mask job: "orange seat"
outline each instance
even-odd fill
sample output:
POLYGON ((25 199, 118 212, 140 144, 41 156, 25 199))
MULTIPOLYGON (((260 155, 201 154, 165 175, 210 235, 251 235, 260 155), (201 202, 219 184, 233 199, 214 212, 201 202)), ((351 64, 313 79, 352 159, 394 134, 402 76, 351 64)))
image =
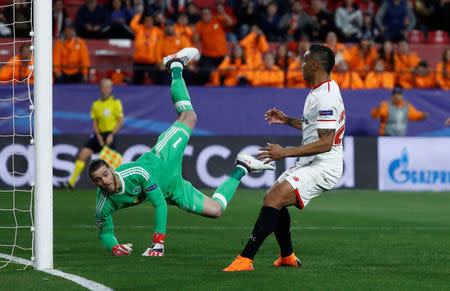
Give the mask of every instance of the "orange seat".
POLYGON ((419 30, 413 30, 409 32, 408 39, 410 44, 420 44, 425 43, 425 36, 423 32, 419 30))
POLYGON ((428 34, 428 43, 433 44, 446 44, 450 43, 449 37, 447 32, 442 30, 438 30, 434 31, 430 31, 428 34))

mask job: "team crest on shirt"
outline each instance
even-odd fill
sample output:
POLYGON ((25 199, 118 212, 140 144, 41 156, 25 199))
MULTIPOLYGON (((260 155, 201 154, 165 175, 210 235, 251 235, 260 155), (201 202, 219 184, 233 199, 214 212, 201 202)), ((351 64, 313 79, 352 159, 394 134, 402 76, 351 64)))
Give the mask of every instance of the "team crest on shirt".
POLYGON ((105 117, 109 117, 111 113, 110 109, 106 108, 103 110, 103 114, 105 117))
POLYGON ((137 186, 134 188, 133 188, 131 192, 134 194, 137 194, 141 192, 142 188, 143 187, 137 186))

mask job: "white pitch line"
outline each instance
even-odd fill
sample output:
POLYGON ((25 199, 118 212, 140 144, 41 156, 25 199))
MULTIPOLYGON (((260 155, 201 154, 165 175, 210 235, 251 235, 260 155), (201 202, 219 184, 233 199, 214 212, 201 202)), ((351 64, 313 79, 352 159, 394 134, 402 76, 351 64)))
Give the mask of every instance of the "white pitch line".
MULTIPOLYGON (((441 230, 450 230, 450 226, 414 226, 406 227, 384 226, 323 226, 304 226, 306 227, 298 226, 294 226, 290 228, 293 230, 334 230, 357 231, 394 231, 402 230, 406 231, 415 230, 419 231, 430 230, 436 231, 441 230)), ((167 229, 178 230, 252 230, 254 227, 246 226, 230 226, 226 227, 220 226, 167 226, 167 229)), ((114 226, 115 229, 119 228, 134 229, 152 229, 153 225, 144 226, 142 225, 127 226, 121 225, 123 226, 114 226)), ((73 226, 70 228, 93 229, 97 229, 96 225, 85 225, 73 226)))
MULTIPOLYGON (((68 273, 55 269, 45 269, 40 271, 56 276, 72 281, 77 284, 90 290, 101 291, 113 291, 113 289, 96 282, 89 280, 79 276, 68 273)), ((16 263, 24 265, 32 265, 33 263, 29 260, 0 253, 0 258, 4 258, 16 263)))

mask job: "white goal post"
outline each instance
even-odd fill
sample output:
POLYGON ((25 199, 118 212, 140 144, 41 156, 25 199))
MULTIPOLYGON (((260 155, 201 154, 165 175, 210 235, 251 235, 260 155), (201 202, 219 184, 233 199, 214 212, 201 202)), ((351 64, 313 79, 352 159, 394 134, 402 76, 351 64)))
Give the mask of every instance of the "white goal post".
POLYGON ((52 0, 33 0, 34 33, 34 51, 35 55, 34 74, 34 93, 35 115, 34 124, 35 142, 35 185, 34 208, 34 217, 35 233, 34 240, 35 268, 38 270, 49 269, 53 269, 53 162, 52 143, 53 145, 52 106, 52 0))

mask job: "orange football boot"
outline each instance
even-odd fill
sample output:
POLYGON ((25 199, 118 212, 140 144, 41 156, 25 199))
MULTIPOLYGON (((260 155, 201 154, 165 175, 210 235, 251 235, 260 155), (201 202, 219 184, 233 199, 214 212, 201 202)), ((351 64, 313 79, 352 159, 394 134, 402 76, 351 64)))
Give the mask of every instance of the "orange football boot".
POLYGON ((295 267, 301 267, 301 261, 296 257, 294 253, 292 253, 292 254, 284 258, 280 256, 273 264, 274 266, 278 267, 282 266, 295 267))
POLYGON ((223 271, 253 271, 254 269, 251 259, 239 255, 229 266, 223 269, 223 271))

